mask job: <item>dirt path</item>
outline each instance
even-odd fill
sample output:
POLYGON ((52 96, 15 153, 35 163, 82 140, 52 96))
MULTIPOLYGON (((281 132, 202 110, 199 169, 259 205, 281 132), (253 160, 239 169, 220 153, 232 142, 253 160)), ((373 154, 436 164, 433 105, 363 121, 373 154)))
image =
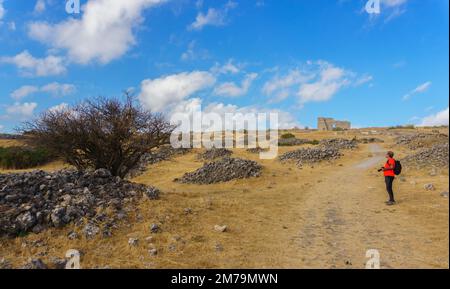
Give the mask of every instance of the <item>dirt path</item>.
POLYGON ((373 156, 358 163, 335 170, 332 175, 327 175, 325 180, 311 188, 311 192, 302 205, 302 219, 298 235, 291 239, 298 247, 299 268, 364 268, 367 259, 365 255, 367 250, 372 249, 378 250, 381 256, 381 266, 385 268, 424 267, 428 268, 438 266, 447 260, 448 267, 448 253, 438 258, 432 254, 433 249, 439 250, 439 246, 446 246, 441 240, 433 240, 434 233, 432 228, 417 216, 411 214, 408 205, 401 202, 396 207, 388 207, 383 204, 387 197, 383 189, 383 180, 381 176, 377 177, 373 172, 383 159, 382 147, 372 145, 367 148, 373 156))

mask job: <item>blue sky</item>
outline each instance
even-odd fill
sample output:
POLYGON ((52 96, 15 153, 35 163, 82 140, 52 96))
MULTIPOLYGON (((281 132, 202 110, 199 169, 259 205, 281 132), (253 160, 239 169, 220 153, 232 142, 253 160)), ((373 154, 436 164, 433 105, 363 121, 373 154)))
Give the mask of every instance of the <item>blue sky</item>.
POLYGON ((83 99, 98 96, 119 96, 125 90, 132 90, 143 107, 168 114, 192 111, 201 107, 204 111, 225 112, 241 112, 270 111, 279 112, 282 127, 303 126, 315 127, 318 115, 351 121, 357 127, 397 125, 402 124, 431 125, 448 124, 449 66, 449 2, 445 0, 381 0, 380 14, 370 14, 365 10, 366 0, 127 0, 81 0, 81 14, 68 14, 63 0, 0 0, 0 131, 11 132, 23 121, 31 119, 44 111, 75 104, 83 99))

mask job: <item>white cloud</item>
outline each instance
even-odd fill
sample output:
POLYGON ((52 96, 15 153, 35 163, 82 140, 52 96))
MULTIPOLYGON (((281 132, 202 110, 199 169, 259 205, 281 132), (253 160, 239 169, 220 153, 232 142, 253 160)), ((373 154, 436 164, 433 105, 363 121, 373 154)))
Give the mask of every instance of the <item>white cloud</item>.
POLYGON ((25 119, 32 117, 34 113, 34 111, 37 107, 37 103, 31 103, 25 102, 27 103, 22 103, 16 102, 15 104, 10 106, 6 107, 7 117, 11 118, 12 117, 17 118, 22 120, 25 119))
POLYGON ((428 81, 420 85, 411 91, 407 94, 403 96, 403 100, 405 101, 410 99, 413 96, 417 94, 420 94, 425 92, 431 87, 432 83, 433 82, 428 81))
POLYGON ((56 82, 51 83, 41 87, 26 85, 19 88, 11 93, 11 97, 16 100, 20 100, 30 95, 40 92, 48 93, 55 97, 61 97, 66 96, 72 94, 76 91, 76 87, 72 84, 63 84, 56 82))
POLYGON ((53 112, 59 112, 66 111, 69 107, 70 106, 66 103, 61 103, 61 104, 54 106, 48 109, 48 111, 53 112))
POLYGON ((188 46, 187 50, 181 55, 181 60, 186 61, 200 59, 207 59, 209 56, 209 54, 207 50, 201 49, 198 48, 197 45, 196 41, 191 41, 188 46))
POLYGON ((409 0, 383 0, 381 1, 382 5, 383 5, 387 7, 397 7, 406 4, 406 2, 409 0))
POLYGON ((231 97, 237 97, 245 95, 248 91, 251 85, 256 78, 257 78, 258 74, 254 73, 251 73, 246 75, 240 86, 233 82, 227 82, 222 84, 215 88, 214 93, 217 95, 231 97))
POLYGON ((8 29, 11 31, 16 31, 16 23, 13 21, 9 22, 8 23, 8 29))
MULTIPOLYGON (((211 113, 218 114, 222 121, 222 125, 225 125, 225 114, 243 114, 241 115, 251 114, 266 113, 264 114, 274 113, 278 114, 278 125, 280 129, 287 129, 297 127, 302 127, 291 113, 276 109, 267 109, 254 106, 248 106, 240 107, 236 105, 220 103, 212 103, 204 107, 202 105, 202 100, 198 98, 193 98, 180 102, 170 110, 169 117, 174 114, 178 114, 179 113, 188 115, 192 122, 192 116, 194 112, 211 113)), ((216 127, 210 128, 208 130, 219 131, 223 129, 216 123, 216 127)), ((231 123, 227 125, 230 127, 231 123)), ((233 120, 236 120, 236 116, 233 120)))
POLYGON ((191 41, 188 46, 188 47, 187 51, 182 54, 181 59, 184 61, 195 59, 195 51, 194 53, 195 45, 195 41, 191 41))
POLYGON ((177 103, 173 106, 171 108, 170 112, 171 114, 178 113, 186 114, 191 116, 193 113, 201 110, 202 102, 203 101, 199 98, 193 98, 185 100, 184 100, 177 103))
POLYGON ((1 0, 0 1, 0 21, 1 21, 6 13, 6 11, 3 5, 3 2, 5 1, 1 0))
POLYGON ((371 19, 376 19, 380 17, 381 15, 381 19, 383 19, 384 23, 387 23, 398 17, 402 15, 406 12, 406 5, 408 1, 409 0, 381 0, 381 12, 379 15, 375 14, 371 14, 371 19))
POLYGON ((143 10, 151 8, 168 1, 169 0, 135 0, 131 1, 115 0, 89 0, 83 8, 83 13, 81 19, 72 18, 56 24, 51 24, 44 22, 34 22, 29 25, 29 32, 30 37, 54 48, 66 50, 71 61, 82 64, 86 64, 95 61, 105 64, 124 55, 136 42, 133 29, 141 23, 143 19, 141 15, 143 10))
POLYGON ((373 80, 373 76, 369 75, 366 74, 366 75, 361 76, 360 78, 355 81, 354 85, 356 86, 360 86, 370 82, 373 80))
POLYGON ((423 84, 417 87, 417 88, 413 90, 413 93, 422 93, 428 90, 428 89, 431 85, 433 83, 429 82, 427 82, 423 84))
POLYGON ((26 85, 19 88, 11 93, 11 97, 16 100, 20 100, 26 97, 39 91, 39 88, 35 86, 26 85))
POLYGON ((19 54, 15 56, 11 57, 0 57, 0 63, 6 63, 15 65, 24 76, 37 76, 41 77, 46 76, 60 75, 66 73, 66 68, 61 57, 50 55, 44 58, 36 58, 31 55, 28 51, 24 51, 19 54))
POLYGON ((320 63, 320 70, 319 74, 317 78, 314 82, 306 83, 301 84, 298 92, 298 96, 301 104, 309 102, 320 102, 330 100, 340 89, 349 84, 349 80, 347 78, 347 72, 341 68, 335 67, 331 64, 323 62, 324 63, 320 63))
POLYGON ((293 86, 301 83, 306 81, 310 77, 305 75, 298 69, 294 69, 289 72, 285 75, 281 76, 276 76, 270 80, 265 83, 262 90, 265 95, 271 95, 275 93, 279 96, 289 96, 289 89, 293 86))
POLYGON ((4 126, 2 125, 0 125, 0 131, 1 133, 4 129, 4 126))
POLYGON ((422 119, 422 121, 419 126, 434 126, 449 125, 449 108, 447 107, 446 109, 442 111, 432 115, 426 117, 422 119))
POLYGON ((342 89, 352 84, 356 86, 372 80, 371 76, 367 76, 360 77, 356 74, 343 68, 337 67, 332 64, 325 61, 315 61, 317 62, 308 61, 304 67, 293 69, 284 76, 276 76, 265 83, 262 90, 265 95, 272 96, 271 102, 277 102, 283 100, 292 95, 296 96, 300 105, 310 102, 320 102, 329 100, 342 89))
POLYGON ((242 72, 241 71, 245 65, 241 63, 234 63, 234 61, 233 59, 229 59, 225 64, 221 65, 219 63, 215 63, 215 65, 211 68, 211 72, 213 72, 215 74, 236 74, 240 72, 242 72))
POLYGON ((34 8, 34 12, 38 14, 44 12, 46 8, 46 5, 45 0, 37 0, 34 8))
POLYGON ((76 87, 72 84, 63 84, 56 82, 54 82, 41 87, 40 91, 44 92, 49 93, 56 97, 63 97, 72 94, 76 92, 76 87))
POLYGON ((201 11, 197 16, 195 22, 191 24, 190 29, 195 30, 200 30, 205 26, 209 25, 216 26, 223 26, 225 23, 225 15, 220 11, 216 9, 212 8, 211 7, 205 15, 201 11))
POLYGON ((216 81, 216 79, 211 73, 202 71, 196 71, 188 73, 186 72, 178 74, 171 75, 155 79, 148 79, 141 82, 141 92, 139 96, 139 100, 147 109, 158 112, 165 111, 171 106, 189 97, 193 94, 214 85, 216 81))
POLYGON ((428 89, 431 85, 433 83, 429 82, 427 82, 423 84, 417 87, 417 88, 413 90, 413 93, 422 93, 428 90, 428 89))
POLYGON ((203 111, 206 113, 213 112, 221 115, 223 120, 224 120, 226 113, 241 114, 250 114, 267 113, 265 114, 273 113, 277 113, 279 122, 278 125, 280 129, 288 129, 301 126, 298 122, 293 115, 288 112, 277 109, 267 109, 254 106, 248 106, 240 107, 235 105, 220 103, 213 103, 206 106, 203 111))
POLYGON ((199 12, 196 17, 196 20, 187 28, 190 30, 202 30, 206 26, 224 26, 226 23, 228 14, 230 10, 234 9, 237 5, 237 3, 230 1, 221 9, 209 8, 206 14, 199 12))

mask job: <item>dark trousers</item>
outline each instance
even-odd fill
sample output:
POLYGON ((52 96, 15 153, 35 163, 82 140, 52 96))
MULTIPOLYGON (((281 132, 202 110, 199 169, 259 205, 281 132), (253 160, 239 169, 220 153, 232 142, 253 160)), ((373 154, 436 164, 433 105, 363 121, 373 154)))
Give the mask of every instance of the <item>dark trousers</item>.
POLYGON ((394 196, 393 187, 393 183, 395 179, 395 177, 389 176, 385 176, 386 189, 389 195, 390 201, 394 202, 395 201, 394 196))

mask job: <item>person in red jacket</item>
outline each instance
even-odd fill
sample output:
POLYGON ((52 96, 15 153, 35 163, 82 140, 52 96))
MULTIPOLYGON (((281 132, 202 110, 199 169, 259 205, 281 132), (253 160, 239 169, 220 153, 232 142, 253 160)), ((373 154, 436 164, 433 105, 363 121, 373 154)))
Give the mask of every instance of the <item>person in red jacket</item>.
POLYGON ((396 162, 394 158, 394 152, 390 151, 386 154, 387 163, 380 169, 380 173, 382 171, 385 177, 386 189, 388 193, 389 197, 389 201, 386 202, 387 205, 391 206, 396 204, 395 197, 394 199, 393 185, 395 178, 395 173, 394 169, 395 169, 396 162))

